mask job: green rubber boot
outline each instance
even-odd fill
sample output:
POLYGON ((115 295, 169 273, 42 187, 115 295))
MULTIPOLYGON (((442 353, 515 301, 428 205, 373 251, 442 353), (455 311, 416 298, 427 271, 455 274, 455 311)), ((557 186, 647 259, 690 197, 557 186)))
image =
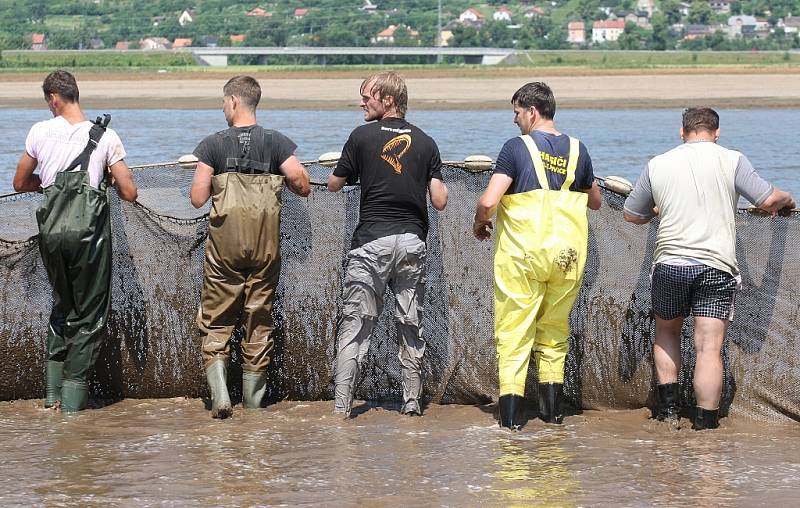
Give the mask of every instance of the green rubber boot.
POLYGON ((46 396, 44 404, 44 408, 50 408, 59 403, 61 400, 63 377, 63 366, 64 362, 54 361, 48 361, 46 368, 46 396))
POLYGON ((266 392, 267 372, 249 372, 245 371, 242 375, 242 404, 245 409, 256 409, 260 408, 266 392))
POLYGON ((62 385, 61 394, 61 413, 72 413, 80 411, 86 408, 88 400, 88 387, 87 383, 82 381, 64 380, 62 385))
POLYGON ((223 360, 214 360, 206 369, 207 379, 210 390, 212 406, 211 411, 212 418, 224 419, 233 415, 232 407, 227 387, 227 362, 223 360))

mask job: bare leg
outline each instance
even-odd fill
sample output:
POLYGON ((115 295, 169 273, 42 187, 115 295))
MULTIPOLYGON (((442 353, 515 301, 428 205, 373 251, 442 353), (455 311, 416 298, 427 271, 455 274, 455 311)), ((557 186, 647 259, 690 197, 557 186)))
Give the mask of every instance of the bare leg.
POLYGON ((706 317, 695 317, 695 325, 694 344, 697 355, 697 360, 694 375, 694 388, 698 407, 706 409, 718 409, 721 396, 723 376, 723 366, 721 356, 721 351, 723 340, 729 326, 730 321, 706 317))
POLYGON ((664 320, 656 315, 656 338, 654 348, 654 358, 657 376, 659 384, 676 383, 678 379, 678 371, 680 367, 680 339, 684 318, 680 317, 670 320, 664 320))

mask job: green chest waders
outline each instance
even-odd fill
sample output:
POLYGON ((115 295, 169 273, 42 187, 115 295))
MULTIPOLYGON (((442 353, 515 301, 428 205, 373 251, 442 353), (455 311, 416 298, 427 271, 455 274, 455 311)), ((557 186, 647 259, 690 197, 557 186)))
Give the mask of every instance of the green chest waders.
POLYGON ((104 132, 110 116, 102 122, 99 117, 91 129, 89 142, 83 152, 63 171, 57 174, 54 184, 44 189, 44 201, 36 213, 39 230, 39 245, 42 258, 54 295, 47 341, 48 351, 46 407, 60 400, 62 412, 73 412, 84 408, 88 398, 87 378, 97 359, 110 304, 111 258, 111 231, 106 184, 102 181, 98 190, 90 185, 88 170, 90 156, 104 132))
POLYGON ((284 178, 270 173, 271 143, 266 138, 270 132, 256 126, 252 131, 249 158, 242 158, 237 137, 225 137, 228 156, 225 172, 212 177, 212 205, 210 213, 204 267, 204 281, 197 321, 203 337, 202 351, 212 400, 212 417, 225 418, 231 413, 229 396, 227 392, 227 370, 230 354, 230 339, 240 316, 244 331, 241 343, 243 362, 243 405, 247 408, 260 408, 266 389, 267 368, 271 360, 274 324, 272 314, 274 297, 280 270, 280 249, 279 244, 281 197, 284 178))

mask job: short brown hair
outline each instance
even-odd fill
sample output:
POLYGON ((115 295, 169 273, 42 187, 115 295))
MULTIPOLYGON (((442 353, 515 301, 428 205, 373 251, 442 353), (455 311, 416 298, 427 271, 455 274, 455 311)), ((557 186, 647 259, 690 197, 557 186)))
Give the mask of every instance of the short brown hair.
POLYGON ((243 104, 253 110, 255 110, 261 98, 261 88, 257 80, 249 76, 240 75, 232 78, 224 85, 223 92, 225 96, 235 96, 239 98, 243 104))
POLYGON ((74 76, 70 73, 64 70, 57 70, 49 74, 44 81, 42 87, 45 97, 51 94, 57 94, 65 101, 69 103, 75 103, 79 102, 79 90, 74 76))
POLYGON ((532 82, 526 84, 517 90, 512 97, 511 102, 514 106, 520 106, 526 108, 534 106, 541 116, 549 120, 553 120, 556 110, 556 102, 551 88, 546 84, 542 82, 532 82))
POLYGON ((716 111, 710 108, 688 108, 683 112, 682 121, 683 131, 687 133, 703 131, 712 132, 716 131, 719 127, 719 116, 716 111))
POLYGON ((360 90, 362 94, 367 84, 372 83, 372 90, 373 97, 377 94, 378 100, 391 95, 394 99, 395 107, 398 114, 404 117, 407 111, 408 103, 408 96, 406 84, 401 76, 393 71, 386 71, 380 73, 374 74, 365 79, 362 83, 360 90))

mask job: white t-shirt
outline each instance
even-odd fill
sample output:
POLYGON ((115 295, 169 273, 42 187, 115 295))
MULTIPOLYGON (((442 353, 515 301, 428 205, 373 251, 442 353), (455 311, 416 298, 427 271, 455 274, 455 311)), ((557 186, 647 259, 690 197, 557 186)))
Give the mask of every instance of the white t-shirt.
MULTIPOLYGON (((54 183, 57 173, 65 170, 70 163, 81 153, 88 143, 92 122, 86 121, 72 125, 62 117, 58 116, 52 119, 36 123, 30 130, 26 139, 26 152, 37 161, 42 189, 54 183)), ((90 157, 89 168, 90 184, 97 188, 104 175, 105 168, 123 159, 126 153, 119 137, 112 129, 108 128, 90 157)))

